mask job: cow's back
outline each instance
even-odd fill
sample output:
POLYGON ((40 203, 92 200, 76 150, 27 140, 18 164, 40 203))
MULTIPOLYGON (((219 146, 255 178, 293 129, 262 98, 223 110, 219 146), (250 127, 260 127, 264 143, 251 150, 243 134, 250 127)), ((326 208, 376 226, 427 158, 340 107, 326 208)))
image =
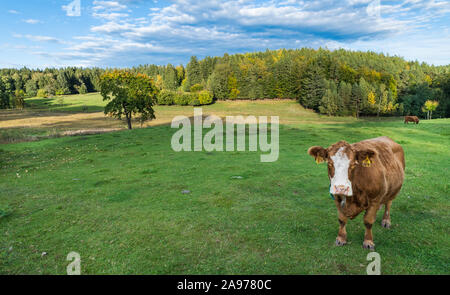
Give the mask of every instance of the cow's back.
MULTIPOLYGON (((379 196, 384 199, 389 199, 392 194, 394 198, 403 184, 405 165, 405 161, 403 148, 398 144, 388 137, 378 137, 356 143, 352 145, 355 149, 371 149, 376 151, 376 155, 370 168, 360 167, 358 172, 358 184, 363 192, 365 188, 370 191, 370 195, 374 198, 379 196)), ((387 200, 382 200, 383 202, 387 200)))
POLYGON ((393 161, 401 163, 402 169, 404 171, 405 165, 404 152, 402 146, 398 144, 390 138, 386 136, 382 136, 384 137, 380 137, 366 140, 353 144, 354 147, 363 149, 366 148, 370 148, 376 151, 377 155, 380 159, 384 166, 388 165, 393 161))
POLYGON ((404 119, 405 124, 407 122, 412 122, 417 123, 419 122, 419 118, 416 116, 405 116, 405 121, 404 119))

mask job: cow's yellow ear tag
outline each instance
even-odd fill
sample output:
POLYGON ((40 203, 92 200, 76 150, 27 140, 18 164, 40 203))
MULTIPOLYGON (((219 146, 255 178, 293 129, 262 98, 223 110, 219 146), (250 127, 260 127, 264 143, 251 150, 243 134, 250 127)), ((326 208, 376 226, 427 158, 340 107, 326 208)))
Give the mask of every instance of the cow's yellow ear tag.
POLYGON ((362 162, 364 167, 370 167, 372 162, 370 160, 368 156, 367 156, 365 160, 362 162))
POLYGON ((316 163, 319 164, 323 162, 324 162, 324 160, 321 156, 317 156, 316 159, 316 163))

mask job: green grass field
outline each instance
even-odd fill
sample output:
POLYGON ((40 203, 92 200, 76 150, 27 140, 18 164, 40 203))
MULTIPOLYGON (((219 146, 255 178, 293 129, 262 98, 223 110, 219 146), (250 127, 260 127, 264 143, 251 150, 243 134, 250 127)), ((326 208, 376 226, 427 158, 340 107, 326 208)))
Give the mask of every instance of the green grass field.
POLYGON ((68 95, 45 98, 34 97, 26 100, 27 106, 36 109, 43 109, 47 111, 54 111, 77 112, 95 112, 102 111, 107 102, 104 102, 102 96, 98 93, 87 93, 89 94, 75 95, 68 95))
MULTIPOLYGON (((337 212, 328 193, 329 183, 325 165, 317 165, 306 152, 311 145, 327 146, 341 140, 352 142, 384 135, 391 137, 403 146, 406 154, 406 177, 403 189, 392 205, 392 229, 380 227, 381 211, 373 228, 376 250, 381 256, 381 270, 383 274, 450 274, 449 199, 450 119, 421 121, 419 125, 404 125, 401 118, 361 119, 324 117, 303 109, 293 101, 220 102, 203 108, 204 114, 280 115, 280 157, 276 163, 260 163, 260 152, 174 152, 169 144, 175 131, 166 123, 176 114, 193 115, 193 107, 156 107, 156 117, 168 119, 150 127, 86 136, 63 137, 38 141, 0 145, 0 274, 66 274, 66 255, 72 251, 80 253, 82 274, 366 274, 367 251, 362 248, 364 229, 361 215, 347 225, 349 244, 343 247, 334 247, 338 227, 337 212), (182 194, 182 190, 190 190, 191 194, 182 194)), ((73 111, 88 101, 58 111, 73 111)), ((6 132, 14 127, 2 127, 0 121, 0 132, 6 132)), ((34 107, 46 108, 42 104, 34 107)))

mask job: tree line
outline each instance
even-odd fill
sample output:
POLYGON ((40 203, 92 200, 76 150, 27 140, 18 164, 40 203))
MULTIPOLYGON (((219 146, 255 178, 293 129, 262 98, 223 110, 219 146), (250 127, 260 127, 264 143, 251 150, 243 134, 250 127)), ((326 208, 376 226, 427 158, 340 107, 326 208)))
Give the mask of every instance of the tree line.
MULTIPOLYGON (((296 98, 302 106, 323 114, 338 116, 357 116, 416 115, 422 117, 427 115, 424 105, 426 101, 436 101, 438 106, 433 112, 434 117, 450 117, 450 66, 433 66, 415 61, 407 61, 400 57, 368 52, 303 48, 292 50, 283 49, 232 55, 226 54, 221 57, 206 57, 200 60, 193 55, 187 65, 143 65, 127 69, 131 72, 144 74, 152 78, 159 93, 157 99, 157 104, 190 104, 197 105, 209 103, 213 100, 296 98)), ((20 107, 22 96, 47 96, 93 92, 100 91, 100 77, 111 69, 69 67, 69 68, 39 70, 21 69, 0 69, 0 108, 20 107)))

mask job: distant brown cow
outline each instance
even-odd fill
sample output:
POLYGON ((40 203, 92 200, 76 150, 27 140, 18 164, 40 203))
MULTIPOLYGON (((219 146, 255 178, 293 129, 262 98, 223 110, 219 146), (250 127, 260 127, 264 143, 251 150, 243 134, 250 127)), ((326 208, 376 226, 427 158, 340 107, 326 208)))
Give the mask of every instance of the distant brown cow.
POLYGON ((325 161, 328 163, 328 174, 331 184, 329 193, 333 195, 338 212, 340 228, 336 240, 336 246, 344 246, 347 242, 346 225, 348 218, 353 219, 365 209, 364 222, 366 229, 362 247, 373 250, 375 246, 372 233, 372 226, 375 221, 377 212, 384 203, 385 210, 381 225, 386 228, 390 228, 390 208, 393 200, 399 192, 403 184, 405 164, 403 148, 388 137, 380 137, 351 144, 341 140, 327 148, 315 146, 308 149, 308 154, 314 157, 317 163, 325 161))
POLYGON ((419 122, 419 118, 416 116, 405 116, 405 118, 404 123, 407 124, 408 122, 412 122, 416 124, 420 123, 419 122))

